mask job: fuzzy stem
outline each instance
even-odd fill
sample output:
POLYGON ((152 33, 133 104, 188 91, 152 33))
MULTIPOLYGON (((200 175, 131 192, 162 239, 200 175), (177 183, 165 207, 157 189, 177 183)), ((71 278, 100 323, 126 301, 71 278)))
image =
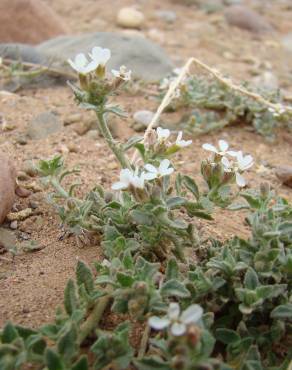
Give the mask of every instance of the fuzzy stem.
POLYGON ((58 180, 54 177, 51 179, 51 183, 55 189, 62 197, 66 199, 69 198, 69 194, 67 192, 61 185, 58 180))
POLYGON ((141 341, 140 346, 138 353, 138 359, 139 359, 143 358, 146 352, 149 338, 150 330, 150 326, 149 326, 146 321, 146 326, 144 331, 143 334, 141 341))
POLYGON ((107 143, 109 147, 115 155, 120 164, 122 168, 131 168, 128 158, 125 155, 119 144, 117 144, 112 136, 110 129, 108 127, 105 117, 105 113, 103 112, 98 112, 97 115, 99 123, 99 127, 100 131, 107 143))
POLYGON ((110 300, 111 296, 107 295, 108 296, 101 297, 96 304, 91 313, 85 322, 81 325, 80 332, 78 340, 80 344, 84 341, 89 334, 96 328, 108 304, 110 300))

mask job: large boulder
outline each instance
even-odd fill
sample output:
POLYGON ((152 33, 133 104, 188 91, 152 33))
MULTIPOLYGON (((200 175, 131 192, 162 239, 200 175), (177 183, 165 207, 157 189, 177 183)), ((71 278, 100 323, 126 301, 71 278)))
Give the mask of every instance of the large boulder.
POLYGON ((98 32, 86 34, 70 36, 60 36, 42 43, 36 47, 36 51, 43 55, 46 55, 49 60, 54 60, 55 66, 67 65, 67 59, 73 57, 78 53, 82 52, 86 53, 90 51, 92 47, 99 46, 111 49, 112 53, 112 57, 108 64, 109 69, 113 68, 116 69, 123 65, 132 70, 134 77, 141 78, 147 81, 153 81, 161 79, 171 72, 173 68, 173 64, 162 48, 143 37, 135 36, 123 35, 115 33, 105 32, 98 32))
POLYGON ((37 51, 35 47, 34 46, 20 43, 4 43, 0 44, 0 56, 3 58, 8 58, 14 60, 24 61, 29 63, 33 63, 40 64, 47 63, 47 58, 37 51))
POLYGON ((5 154, 0 152, 0 224, 3 222, 6 216, 10 211, 13 205, 15 199, 16 179, 16 171, 13 164, 9 158, 5 154))
POLYGON ((60 18, 47 4, 40 0, 0 0, 0 42, 15 42, 31 44, 36 44, 61 34, 67 33, 67 29, 60 18))

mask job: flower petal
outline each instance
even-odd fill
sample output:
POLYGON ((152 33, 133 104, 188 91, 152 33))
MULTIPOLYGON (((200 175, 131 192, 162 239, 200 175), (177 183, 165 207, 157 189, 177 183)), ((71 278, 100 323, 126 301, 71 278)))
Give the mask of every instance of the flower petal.
POLYGON ((209 151, 216 153, 218 152, 216 148, 216 147, 211 144, 206 143, 202 145, 202 148, 209 151))
POLYGON ((121 181, 118 182, 114 183, 111 188, 113 189, 111 190, 122 190, 127 188, 128 186, 129 185, 121 181))
POLYGON ((148 323, 150 327, 157 330, 161 330, 166 328, 169 326, 170 322, 171 321, 167 318, 166 317, 160 318, 156 316, 154 316, 149 318, 148 323))
POLYGON ((157 170, 154 166, 150 164, 147 164, 143 167, 148 171, 153 173, 157 173, 157 170))
POLYGON ((186 331, 186 325, 183 323, 176 322, 171 325, 171 333, 175 336, 179 336, 183 335, 186 331))
POLYGON ((185 324, 194 323, 198 322, 201 318, 203 314, 203 310, 202 307, 196 304, 194 304, 190 306, 185 310, 184 310, 181 316, 181 319, 185 324))
POLYGON ((165 159, 161 161, 159 167, 159 172, 161 172, 161 173, 168 169, 169 165, 170 165, 170 161, 167 159, 165 159))
POLYGON ((144 179, 147 180, 152 180, 156 178, 157 178, 157 174, 152 172, 149 172, 144 174, 144 179))
POLYGON ((228 149, 229 145, 225 140, 219 140, 218 144, 219 144, 220 151, 223 152, 224 152, 228 149))
POLYGON ((230 170, 232 167, 232 163, 227 159, 229 158, 223 157, 222 157, 221 161, 222 165, 223 163, 224 169, 230 170))
POLYGON ((174 302, 173 302, 171 303, 170 304, 168 310, 168 316, 170 320, 177 320, 179 316, 180 312, 180 308, 178 303, 174 302))
POLYGON ((174 172, 174 168, 170 167, 169 168, 163 171, 163 173, 161 173, 161 176, 166 176, 172 174, 174 172))
POLYGON ((238 156, 238 152, 236 151, 228 151, 225 153, 233 157, 237 157, 238 156))
POLYGON ((236 177, 236 182, 239 187, 244 187, 246 185, 246 181, 242 175, 238 172, 235 173, 236 177))

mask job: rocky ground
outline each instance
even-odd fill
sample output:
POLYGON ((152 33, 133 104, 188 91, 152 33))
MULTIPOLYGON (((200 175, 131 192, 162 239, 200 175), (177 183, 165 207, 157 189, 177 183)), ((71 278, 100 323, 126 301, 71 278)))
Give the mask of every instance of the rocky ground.
MULTIPOLYGON (((59 152, 63 155, 69 167, 79 166, 81 170, 82 194, 98 183, 109 187, 120 171, 113 157, 98 135, 91 115, 78 108, 73 100, 72 93, 62 79, 57 81, 46 77, 22 85, 23 81, 3 82, 0 93, 0 151, 11 158, 18 172, 18 185, 30 190, 30 194, 24 193, 14 201, 13 212, 32 209, 23 220, 6 220, 0 229, 0 326, 8 319, 22 324, 35 326, 51 320, 57 305, 61 303, 65 281, 73 275, 77 258, 89 263, 102 257, 102 252, 97 245, 79 248, 73 238, 62 238, 63 232, 58 218, 45 199, 47 191, 42 189, 32 170, 31 163, 59 152), (18 252, 14 257, 6 251, 15 246, 18 252)), ((63 19, 64 33, 76 35, 70 38, 70 46, 65 39, 43 44, 26 50, 27 59, 50 60, 55 53, 58 68, 63 68, 62 60, 74 53, 90 46, 92 42, 108 43, 113 53, 113 65, 127 63, 137 74, 149 80, 155 73, 155 79, 162 77, 175 66, 182 66, 189 57, 194 56, 230 76, 236 81, 246 80, 270 88, 280 87, 289 103, 292 93, 292 6, 290 1, 234 1, 165 0, 161 1, 93 0, 49 0, 46 4, 63 19), (131 13, 118 13, 121 8, 134 5, 139 14, 131 18, 131 13), (93 32, 117 32, 118 36, 111 35, 75 36, 80 34, 93 32), (147 40, 163 47, 162 51, 147 40), (233 3, 240 3, 242 7, 234 7, 233 3)), ((243 125, 228 128, 223 131, 195 138, 194 145, 178 157, 178 165, 193 176, 198 172, 201 159, 207 157, 200 146, 205 142, 216 143, 218 138, 225 138, 233 147, 254 155, 256 164, 248 175, 250 188, 268 180, 282 195, 292 199, 291 188, 283 186, 275 174, 275 167, 291 164, 292 154, 291 148, 292 138, 291 133, 282 130, 272 144, 243 125)), ((135 112, 146 109, 154 112, 158 105, 157 100, 149 95, 149 90, 153 92, 153 85, 136 84, 116 98, 129 114, 129 118, 111 122, 118 139, 124 141, 133 133, 132 127, 135 112)), ((245 236, 249 233, 243 223, 244 213, 236 217, 225 211, 217 213, 213 222, 197 221, 198 228, 223 240, 236 234, 245 236)), ((15 36, 0 38, 4 42, 25 42, 15 36)), ((14 52, 0 44, 3 58, 14 52)), ((3 171, 0 175, 0 193, 5 186, 3 171)), ((45 39, 34 41, 28 38, 28 43, 39 44, 45 39)), ((172 119, 171 114, 163 116, 165 120, 172 119)), ((198 68, 194 68, 193 73, 202 73, 198 68)))

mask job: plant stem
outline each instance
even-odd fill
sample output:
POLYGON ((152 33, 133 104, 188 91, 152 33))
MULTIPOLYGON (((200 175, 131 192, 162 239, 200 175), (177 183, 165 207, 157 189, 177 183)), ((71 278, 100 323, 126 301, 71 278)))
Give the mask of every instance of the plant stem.
POLYGON ((103 112, 98 112, 97 115, 99 123, 100 132, 101 132, 108 145, 112 151, 114 153, 122 168, 131 168, 128 158, 125 155, 119 144, 116 143, 108 127, 105 117, 105 113, 103 112))
POLYGON ((146 352, 147 347, 149 338, 150 330, 150 326, 149 326, 146 321, 146 326, 144 331, 143 334, 141 341, 140 346, 138 353, 138 359, 139 359, 143 358, 146 352))
POLYGON ((96 328, 108 304, 110 300, 111 297, 112 296, 108 295, 100 298, 87 319, 81 326, 78 340, 80 344, 83 342, 90 333, 90 332, 96 328))
POLYGON ((58 180, 54 177, 51 179, 51 183, 55 189, 62 197, 66 199, 69 198, 69 194, 67 192, 60 184, 58 180))

